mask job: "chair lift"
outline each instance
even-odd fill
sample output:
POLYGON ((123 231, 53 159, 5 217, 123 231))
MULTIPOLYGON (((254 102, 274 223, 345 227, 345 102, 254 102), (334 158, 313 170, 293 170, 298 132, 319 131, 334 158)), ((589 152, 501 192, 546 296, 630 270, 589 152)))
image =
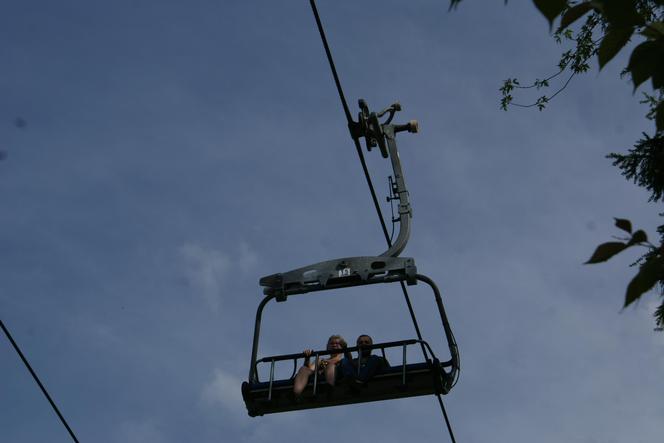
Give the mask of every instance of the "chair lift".
MULTIPOLYGON (((410 219, 412 215, 396 143, 396 134, 403 131, 418 132, 417 122, 413 120, 406 124, 390 124, 396 112, 402 109, 397 102, 379 113, 370 112, 365 100, 359 100, 359 121, 348 120, 351 134, 357 144, 360 137, 364 137, 368 151, 377 146, 383 157, 391 160, 394 177, 391 191, 394 199, 399 200, 399 234, 393 245, 385 252, 377 256, 348 257, 325 261, 286 272, 262 277, 259 282, 265 295, 257 310, 248 380, 242 383, 242 393, 249 415, 253 417, 273 413, 426 395, 448 393, 457 380, 459 368, 459 357, 456 343, 447 318, 438 287, 429 277, 417 273, 414 258, 398 257, 405 247, 410 234, 410 219), (271 299, 284 303, 291 295, 381 283, 405 282, 414 286, 418 281, 429 285, 433 291, 451 358, 443 362, 437 359, 427 341, 413 339, 372 345, 370 349, 377 349, 402 348, 402 362, 378 373, 361 389, 345 389, 341 386, 330 388, 316 370, 301 398, 295 399, 292 393, 294 378, 299 359, 305 357, 303 353, 265 357, 257 360, 262 310, 271 299), (291 360, 294 371, 288 380, 274 380, 275 364, 291 360), (407 348, 414 345, 422 346, 425 362, 411 363, 407 361, 407 348), (259 381, 258 364, 270 364, 269 380, 259 381), (387 114, 386 120, 381 123, 379 119, 387 114)), ((320 357, 331 354, 327 349, 312 353, 317 366, 320 357)), ((358 351, 358 347, 349 347, 346 352, 358 351)))

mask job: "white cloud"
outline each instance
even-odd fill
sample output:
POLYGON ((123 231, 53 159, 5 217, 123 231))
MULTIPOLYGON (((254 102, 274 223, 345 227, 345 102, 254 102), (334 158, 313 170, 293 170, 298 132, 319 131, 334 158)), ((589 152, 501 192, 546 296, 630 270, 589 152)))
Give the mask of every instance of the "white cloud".
POLYGON ((214 371, 211 379, 203 387, 200 397, 202 406, 217 420, 220 416, 224 418, 224 426, 237 427, 244 429, 250 425, 256 430, 261 425, 248 416, 242 397, 241 390, 242 379, 238 376, 222 369, 217 368, 214 371))
POLYGON ((250 247, 246 242, 241 242, 240 246, 239 265, 241 270, 246 273, 255 268, 258 263, 258 256, 250 247))
POLYGON ((259 258, 246 242, 242 241, 238 245, 239 253, 232 255, 211 248, 207 248, 195 243, 186 243, 180 249, 180 254, 185 263, 185 275, 190 284, 198 290, 203 298, 215 312, 219 309, 224 286, 231 271, 238 270, 243 273, 247 273, 256 266, 259 258))
POLYGON ((248 416, 241 392, 241 386, 243 379, 239 376, 224 369, 216 368, 210 380, 204 385, 200 395, 201 403, 210 414, 213 420, 218 421, 219 417, 223 417, 225 430, 235 428, 247 437, 242 441, 257 442, 263 442, 274 441, 274 435, 279 432, 291 433, 296 428, 303 431, 307 429, 311 433, 316 432, 303 426, 300 413, 290 413, 254 418, 248 416))
POLYGON ((117 441, 124 443, 163 443, 167 441, 157 423, 152 420, 145 420, 143 421, 129 421, 121 423, 118 430, 118 436, 117 441))
POLYGON ((212 249, 206 249, 199 245, 191 243, 187 243, 181 247, 180 252, 185 262, 185 274, 190 283, 200 291, 200 293, 212 309, 216 311, 220 305, 221 289, 224 281, 231 267, 231 259, 225 254, 219 251, 212 249))
POLYGON ((242 382, 240 378, 221 369, 215 369, 212 380, 204 386, 201 397, 206 404, 214 406, 220 406, 227 411, 232 411, 243 410, 244 408, 240 387, 242 382))

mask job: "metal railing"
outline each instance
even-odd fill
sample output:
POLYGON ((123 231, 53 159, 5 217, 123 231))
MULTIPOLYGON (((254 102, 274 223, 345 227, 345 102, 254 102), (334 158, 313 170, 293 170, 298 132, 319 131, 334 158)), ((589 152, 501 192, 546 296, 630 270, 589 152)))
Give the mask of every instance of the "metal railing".
MULTIPOLYGON (((379 349, 385 359, 385 349, 402 347, 402 357, 400 365, 401 369, 401 379, 402 385, 406 385, 407 365, 407 347, 418 344, 426 347, 432 357, 434 362, 439 362, 430 346, 426 341, 414 339, 409 340, 395 341, 375 344, 368 346, 357 346, 345 348, 340 352, 337 350, 321 350, 312 352, 309 357, 314 357, 315 361, 315 367, 318 368, 321 357, 343 353, 346 358, 352 358, 350 353, 357 352, 358 356, 357 365, 359 371, 364 352, 379 349)), ((293 361, 293 371, 288 380, 293 380, 298 365, 297 363, 299 359, 306 360, 307 357, 304 352, 289 354, 265 357, 256 361, 256 365, 253 369, 254 378, 253 383, 260 384, 258 373, 258 365, 264 363, 270 364, 268 386, 268 401, 272 400, 272 396, 275 380, 275 367, 277 362, 289 361, 293 361)), ((314 371, 313 388, 313 395, 315 396, 318 390, 319 382, 319 370, 314 371)), ((453 366, 453 359, 440 363, 440 367, 449 367, 453 366)), ((426 364, 432 361, 427 359, 426 364)))

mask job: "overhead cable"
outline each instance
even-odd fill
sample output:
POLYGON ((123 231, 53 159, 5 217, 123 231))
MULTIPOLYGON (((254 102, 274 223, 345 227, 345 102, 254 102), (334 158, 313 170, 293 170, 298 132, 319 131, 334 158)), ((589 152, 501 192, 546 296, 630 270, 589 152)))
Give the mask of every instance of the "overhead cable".
POLYGON ((78 439, 51 397, 35 372, 27 360, 23 353, 2 321, 0 319, 0 326, 15 350, 46 398, 75 443, 79 443, 78 439))

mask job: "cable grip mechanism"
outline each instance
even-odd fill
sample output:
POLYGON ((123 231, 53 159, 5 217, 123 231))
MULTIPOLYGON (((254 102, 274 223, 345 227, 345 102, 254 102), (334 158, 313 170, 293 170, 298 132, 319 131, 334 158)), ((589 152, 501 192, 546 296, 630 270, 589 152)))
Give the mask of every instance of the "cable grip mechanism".
POLYGON ((378 145, 383 158, 389 158, 389 152, 385 138, 391 134, 404 131, 415 133, 419 132, 419 125, 416 120, 412 120, 405 124, 397 125, 391 125, 391 122, 397 112, 402 110, 400 103, 396 102, 379 112, 371 112, 365 100, 359 99, 358 104, 360 109, 357 126, 351 129, 351 135, 355 138, 364 137, 368 152, 378 145), (380 119, 387 114, 387 118, 381 124, 380 119), (388 130, 387 126, 391 127, 388 130))

